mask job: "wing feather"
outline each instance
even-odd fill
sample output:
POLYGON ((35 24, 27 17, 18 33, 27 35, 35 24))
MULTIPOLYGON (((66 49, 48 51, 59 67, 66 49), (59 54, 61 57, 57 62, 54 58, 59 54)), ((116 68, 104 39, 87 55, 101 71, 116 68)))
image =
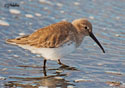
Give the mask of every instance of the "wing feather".
POLYGON ((22 38, 24 37, 13 39, 7 40, 13 42, 17 44, 23 44, 32 46, 36 47, 47 48, 56 48, 63 45, 65 43, 71 40, 72 41, 76 41, 76 37, 74 36, 77 32, 75 28, 71 23, 65 21, 59 22, 48 26, 40 29, 30 35, 27 35, 29 36, 22 38))

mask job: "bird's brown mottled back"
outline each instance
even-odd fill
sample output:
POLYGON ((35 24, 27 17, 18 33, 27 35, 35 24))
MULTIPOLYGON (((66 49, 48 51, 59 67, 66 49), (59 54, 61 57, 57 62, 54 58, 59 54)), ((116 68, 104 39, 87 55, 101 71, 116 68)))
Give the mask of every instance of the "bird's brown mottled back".
POLYGON ((59 47, 70 40, 76 42, 77 39, 76 34, 77 36, 77 32, 75 28, 72 24, 72 23, 67 22, 65 21, 61 21, 63 22, 59 22, 48 26, 40 29, 30 35, 23 37, 14 39, 10 39, 6 41, 9 43, 14 43, 24 45, 24 44, 26 45, 35 46, 33 47, 50 48, 55 48, 59 47))

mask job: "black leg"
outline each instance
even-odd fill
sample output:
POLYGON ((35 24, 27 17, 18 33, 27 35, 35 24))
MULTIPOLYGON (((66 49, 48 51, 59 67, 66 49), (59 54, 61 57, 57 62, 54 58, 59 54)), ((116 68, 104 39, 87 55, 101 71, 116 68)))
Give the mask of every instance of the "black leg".
POLYGON ((57 61, 59 65, 64 65, 63 62, 62 64, 59 58, 58 61, 57 61))
POLYGON ((62 68, 64 69, 71 70, 78 70, 74 67, 71 67, 62 63, 61 62, 59 58, 58 61, 57 61, 59 65, 63 65, 59 68, 63 69, 62 68))
POLYGON ((67 65, 63 64, 60 60, 59 58, 58 61, 57 61, 59 65, 62 65, 64 67, 70 67, 67 65))
POLYGON ((46 68, 43 68, 44 77, 45 76, 47 76, 46 72, 46 68))
POLYGON ((47 60, 45 59, 44 58, 43 70, 44 76, 47 76, 46 71, 46 64, 47 60))
POLYGON ((46 64, 47 60, 45 58, 44 61, 43 68, 45 69, 46 68, 46 64))

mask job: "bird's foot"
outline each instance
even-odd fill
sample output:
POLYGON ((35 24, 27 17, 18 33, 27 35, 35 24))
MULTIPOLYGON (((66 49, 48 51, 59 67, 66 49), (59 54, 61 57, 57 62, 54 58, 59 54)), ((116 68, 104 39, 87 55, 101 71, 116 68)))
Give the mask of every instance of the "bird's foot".
POLYGON ((73 70, 77 70, 76 67, 73 67, 66 65, 63 64, 63 65, 59 67, 60 69, 73 70))

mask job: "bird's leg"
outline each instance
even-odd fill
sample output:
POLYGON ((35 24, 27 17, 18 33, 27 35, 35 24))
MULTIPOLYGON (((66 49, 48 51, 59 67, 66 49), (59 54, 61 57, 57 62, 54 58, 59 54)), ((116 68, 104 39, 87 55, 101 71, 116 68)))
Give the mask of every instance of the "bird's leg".
POLYGON ((45 76, 47 76, 46 72, 46 68, 43 68, 44 77, 45 76))
POLYGON ((59 58, 57 62, 59 65, 64 65, 63 62, 62 64, 59 58))
POLYGON ((57 61, 59 65, 62 65, 60 68, 71 70, 78 70, 74 67, 71 67, 62 63, 61 62, 59 58, 58 61, 57 61))
POLYGON ((65 67, 70 67, 66 65, 61 62, 59 58, 58 61, 57 61, 59 65, 61 65, 65 67))
POLYGON ((47 60, 45 59, 44 58, 43 70, 44 76, 47 76, 46 71, 46 64, 47 60))
POLYGON ((46 64, 47 60, 45 58, 44 61, 43 68, 45 69, 46 68, 46 64))

